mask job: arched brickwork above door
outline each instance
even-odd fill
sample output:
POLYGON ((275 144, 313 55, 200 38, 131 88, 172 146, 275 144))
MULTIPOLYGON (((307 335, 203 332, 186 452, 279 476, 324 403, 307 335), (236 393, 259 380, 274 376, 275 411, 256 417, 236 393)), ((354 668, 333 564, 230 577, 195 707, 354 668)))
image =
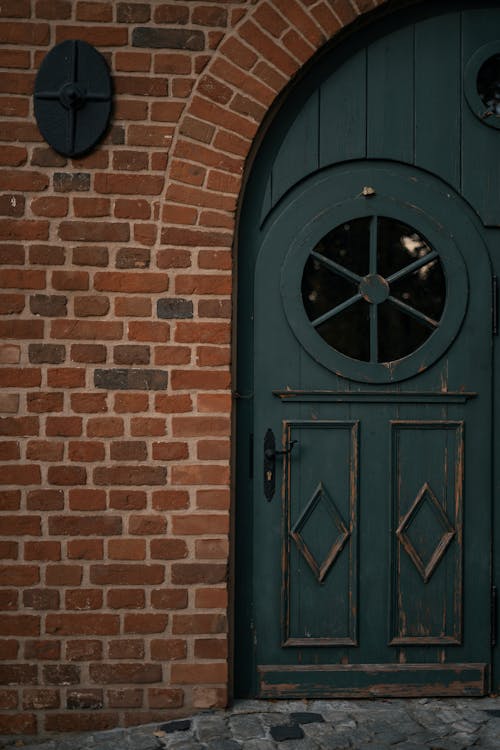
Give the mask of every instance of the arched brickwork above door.
POLYGON ((158 257, 159 268, 171 262, 173 247, 201 246, 214 249, 206 262, 221 270, 230 269, 230 257, 225 255, 232 245, 236 210, 245 164, 258 129, 276 98, 304 65, 330 40, 340 31, 360 17, 385 4, 386 0, 263 0, 257 0, 248 11, 238 10, 234 25, 221 40, 198 80, 180 120, 173 141, 168 166, 162 219, 161 246, 158 257))

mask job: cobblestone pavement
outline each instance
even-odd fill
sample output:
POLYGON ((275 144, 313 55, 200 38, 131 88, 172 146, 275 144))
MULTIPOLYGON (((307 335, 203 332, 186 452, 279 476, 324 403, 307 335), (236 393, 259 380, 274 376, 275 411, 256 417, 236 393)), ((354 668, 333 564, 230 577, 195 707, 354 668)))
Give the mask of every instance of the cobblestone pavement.
POLYGON ((0 737, 0 750, 19 748, 31 750, 171 750, 463 750, 474 747, 500 750, 500 698, 478 699, 436 699, 341 701, 296 701, 290 702, 236 701, 230 710, 202 712, 186 719, 132 728, 43 738, 13 737, 0 737))

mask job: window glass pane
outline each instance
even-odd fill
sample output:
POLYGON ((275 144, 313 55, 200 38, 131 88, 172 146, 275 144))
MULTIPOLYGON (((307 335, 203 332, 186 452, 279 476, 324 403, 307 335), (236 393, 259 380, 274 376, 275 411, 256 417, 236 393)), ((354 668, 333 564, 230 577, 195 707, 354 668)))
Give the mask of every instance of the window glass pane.
POLYGON ((357 274, 363 276, 368 273, 369 255, 369 232, 371 217, 364 217, 359 219, 354 219, 335 228, 322 238, 314 250, 357 274))
POLYGON ((427 326, 399 309, 388 301, 378 306, 378 334, 379 362, 388 362, 400 359, 410 354, 425 342, 432 332, 427 326))
POLYGON ((364 361, 370 361, 369 306, 364 300, 360 300, 337 315, 317 327, 317 331, 328 344, 341 353, 354 359, 364 361))
POLYGON ((383 277, 387 277, 406 266, 431 252, 431 248, 422 236, 417 233, 414 229, 399 221, 385 217, 379 217, 378 226, 377 272, 383 277))
POLYGON ((313 321, 339 304, 343 302, 358 292, 356 284, 331 271, 327 267, 314 257, 310 257, 305 265, 302 281, 302 293, 303 303, 309 319, 313 321))
POLYGON ((446 290, 445 276, 440 261, 436 259, 411 274, 391 284, 391 294, 398 299, 437 321, 441 318, 444 309, 446 290))
POLYGON ((477 90, 481 99, 490 112, 496 115, 500 114, 500 54, 495 54, 483 63, 478 73, 477 80, 477 90))

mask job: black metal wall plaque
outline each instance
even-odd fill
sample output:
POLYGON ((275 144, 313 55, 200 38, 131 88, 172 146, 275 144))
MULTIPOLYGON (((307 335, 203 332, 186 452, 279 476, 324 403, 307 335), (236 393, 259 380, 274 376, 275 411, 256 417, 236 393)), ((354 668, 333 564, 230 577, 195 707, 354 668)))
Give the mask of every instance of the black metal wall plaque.
POLYGON ((80 155, 90 150, 100 139, 106 131, 112 108, 112 86, 110 74, 106 62, 100 53, 88 43, 80 40, 67 40, 55 46, 43 60, 35 81, 34 110, 39 129, 45 139, 58 153, 68 156, 80 155))

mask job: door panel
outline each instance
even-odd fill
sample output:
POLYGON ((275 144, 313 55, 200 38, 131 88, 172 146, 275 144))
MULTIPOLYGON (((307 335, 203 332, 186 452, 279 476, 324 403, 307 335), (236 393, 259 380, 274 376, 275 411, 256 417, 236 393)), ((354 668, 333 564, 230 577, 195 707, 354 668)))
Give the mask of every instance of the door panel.
MULTIPOLYGON (((490 567, 489 555, 475 555, 476 548, 489 549, 490 469, 489 441, 483 442, 490 419, 491 316, 490 269, 482 241, 458 198, 431 177, 398 165, 365 162, 331 170, 302 184, 274 214, 257 261, 255 282, 254 463, 254 623, 258 694, 265 696, 342 695, 418 695, 483 694, 488 686, 490 567), (324 343, 312 320, 300 318, 301 276, 318 236, 356 215, 397 216, 402 203, 407 224, 430 240, 429 261, 404 261, 411 273, 429 278, 428 266, 442 259, 447 299, 427 338, 398 362, 374 361, 354 363, 352 369, 309 344, 313 337, 324 343), (263 438, 268 428, 282 437, 276 461, 276 494, 270 501, 264 498, 263 438), (367 199, 362 189, 365 184, 373 185, 377 197, 367 199), (463 571, 463 558, 474 566, 463 571)), ((371 306, 384 303, 370 289, 363 298, 371 321, 371 306)), ((393 294, 399 278, 380 267, 393 294)), ((363 290, 366 277, 358 277, 351 283, 363 290)), ((378 290, 386 289, 379 273, 378 290)), ((375 251, 369 246, 366 263, 375 251)))

